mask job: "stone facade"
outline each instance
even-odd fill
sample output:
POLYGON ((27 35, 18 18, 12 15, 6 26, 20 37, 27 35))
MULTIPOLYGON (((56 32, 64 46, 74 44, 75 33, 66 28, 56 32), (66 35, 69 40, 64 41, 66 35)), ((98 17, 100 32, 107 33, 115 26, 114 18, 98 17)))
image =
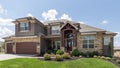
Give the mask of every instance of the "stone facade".
POLYGON ((71 21, 65 20, 48 21, 47 23, 49 23, 46 25, 44 24, 35 18, 33 17, 24 17, 26 18, 21 18, 17 19, 14 21, 13 22, 15 25, 15 36, 11 36, 11 37, 4 38, 6 43, 6 54, 7 52, 7 43, 13 43, 11 44, 12 48, 12 52, 10 53, 16 53, 16 49, 17 45, 16 43, 20 43, 27 42, 29 45, 32 42, 34 42, 36 47, 36 53, 39 54, 44 53, 47 49, 51 48, 52 49, 54 44, 57 47, 58 44, 52 41, 59 41, 57 40, 61 41, 60 45, 60 49, 62 49, 64 51, 70 52, 75 49, 77 48, 79 51, 84 52, 90 51, 90 52, 94 51, 98 51, 100 54, 104 54, 105 51, 105 54, 109 52, 105 50, 109 49, 108 48, 108 46, 106 46, 102 43, 104 43, 104 36, 110 36, 111 38, 111 43, 112 41, 111 47, 112 45, 112 51, 113 49, 113 45, 114 39, 113 39, 116 34, 117 33, 114 33, 101 29, 89 26, 85 24, 82 24, 71 21), (92 35, 94 36, 94 48, 83 48, 82 43, 82 36, 89 36, 92 35), (20 31, 20 24, 23 23, 21 24, 25 23, 29 23, 28 28, 28 30, 24 31, 20 31), (58 30, 54 30, 55 33, 56 31, 60 34, 54 35, 52 33, 52 27, 54 26, 58 26, 59 28, 58 30), (67 37, 70 36, 72 37, 67 37))
POLYGON ((94 48, 83 48, 82 45, 82 36, 86 36, 84 35, 83 35, 80 33, 77 34, 77 47, 81 52, 85 52, 90 51, 88 52, 97 51, 102 54, 103 53, 102 48, 103 50, 103 43, 102 45, 103 41, 103 36, 101 31, 101 33, 91 34, 85 35, 87 36, 91 36, 89 35, 95 36, 94 44, 94 48))

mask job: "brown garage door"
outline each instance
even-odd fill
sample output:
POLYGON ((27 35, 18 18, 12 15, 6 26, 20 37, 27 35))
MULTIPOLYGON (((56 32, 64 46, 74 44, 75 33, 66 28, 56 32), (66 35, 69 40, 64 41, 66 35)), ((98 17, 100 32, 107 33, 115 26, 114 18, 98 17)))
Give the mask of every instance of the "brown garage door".
POLYGON ((34 42, 22 42, 20 43, 16 43, 16 53, 19 54, 36 54, 36 43, 34 42))
POLYGON ((6 45, 7 53, 13 53, 13 48, 12 43, 7 43, 6 45))

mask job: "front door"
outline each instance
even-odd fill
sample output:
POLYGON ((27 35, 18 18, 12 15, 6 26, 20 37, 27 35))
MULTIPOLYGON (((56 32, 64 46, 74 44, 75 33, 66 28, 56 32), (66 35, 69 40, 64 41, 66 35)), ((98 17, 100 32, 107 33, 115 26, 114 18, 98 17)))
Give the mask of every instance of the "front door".
POLYGON ((66 45, 65 43, 66 49, 68 52, 71 51, 72 51, 72 47, 73 43, 72 39, 66 39, 66 43, 65 41, 66 45))

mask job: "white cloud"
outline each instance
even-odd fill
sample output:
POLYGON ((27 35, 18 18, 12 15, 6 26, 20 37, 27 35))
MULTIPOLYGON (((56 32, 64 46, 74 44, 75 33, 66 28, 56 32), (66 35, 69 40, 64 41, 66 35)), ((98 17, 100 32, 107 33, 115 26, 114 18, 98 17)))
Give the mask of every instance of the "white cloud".
POLYGON ((2 38, 7 36, 14 35, 14 32, 6 27, 0 27, 0 41, 4 41, 3 40, 2 38))
POLYGON ((2 7, 4 6, 0 5, 0 14, 7 14, 7 10, 4 8, 2 7))
POLYGON ((86 24, 86 23, 82 21, 77 21, 82 24, 86 24))
POLYGON ((63 14, 60 19, 62 19, 73 20, 68 16, 70 15, 64 14, 63 14))
POLYGON ((13 19, 6 18, 6 19, 0 17, 0 25, 3 26, 11 26, 15 24, 12 23, 13 19))
POLYGON ((47 11, 49 12, 43 12, 42 15, 45 21, 46 20, 56 20, 56 16, 58 13, 55 9, 51 9, 49 10, 47 11))
POLYGON ((28 13, 27 15, 28 17, 32 17, 34 16, 30 13, 28 13))
POLYGON ((101 24, 108 24, 108 21, 107 20, 103 20, 101 24))
POLYGON ((114 43, 115 47, 120 47, 120 32, 116 32, 117 34, 115 37, 115 42, 114 43))
POLYGON ((115 32, 118 34, 114 37, 120 37, 120 32, 115 32))

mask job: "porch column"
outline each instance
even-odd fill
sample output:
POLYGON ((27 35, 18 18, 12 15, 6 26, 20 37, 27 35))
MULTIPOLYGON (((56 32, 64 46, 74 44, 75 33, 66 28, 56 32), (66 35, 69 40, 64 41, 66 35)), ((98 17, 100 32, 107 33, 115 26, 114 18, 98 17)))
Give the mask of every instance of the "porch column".
POLYGON ((36 44, 37 51, 36 49, 37 54, 40 54, 40 43, 38 41, 36 44))
POLYGON ((7 53, 7 43, 5 43, 5 53, 7 53))
POLYGON ((13 45, 13 53, 16 54, 16 42, 14 42, 13 45))
POLYGON ((40 46, 41 41, 40 43, 41 39, 40 41, 41 36, 38 36, 38 42, 36 42, 36 49, 37 47, 36 51, 38 55, 39 54, 41 53, 41 47, 40 49, 41 45, 40 46))

